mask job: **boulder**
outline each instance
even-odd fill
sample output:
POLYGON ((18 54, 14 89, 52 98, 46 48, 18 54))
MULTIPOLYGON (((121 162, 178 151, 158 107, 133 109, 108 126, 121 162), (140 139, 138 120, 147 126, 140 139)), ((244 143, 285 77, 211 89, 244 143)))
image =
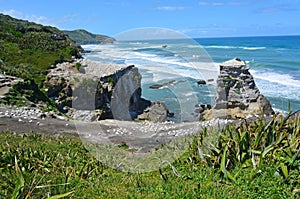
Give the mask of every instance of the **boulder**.
POLYGON ((172 85, 173 84, 177 81, 175 80, 170 80, 172 81, 165 82, 161 84, 156 84, 149 86, 149 88, 154 89, 158 89, 163 87, 172 85))
POLYGON ((22 79, 12 76, 8 75, 0 74, 0 99, 7 93, 8 93, 13 84, 17 83, 18 82, 23 81, 22 79))
POLYGON ((195 105, 196 109, 195 109, 193 114, 195 117, 195 121, 200 121, 204 119, 204 112, 211 109, 213 107, 209 104, 197 104, 195 105))
POLYGON ((165 121, 168 116, 168 114, 169 112, 164 103, 160 102, 154 102, 151 106, 146 109, 145 110, 142 114, 138 115, 138 120, 145 120, 155 122, 161 122, 165 121))
POLYGON ((201 85, 206 85, 206 81, 204 80, 200 80, 196 82, 198 83, 196 84, 201 85))
POLYGON ((244 61, 238 58, 233 59, 225 62, 220 65, 220 73, 217 80, 217 88, 216 103, 211 110, 206 111, 205 116, 207 119, 216 118, 226 118, 230 119, 243 118, 247 117, 249 115, 257 115, 261 114, 270 115, 274 113, 269 101, 261 94, 254 81, 254 79, 244 61))

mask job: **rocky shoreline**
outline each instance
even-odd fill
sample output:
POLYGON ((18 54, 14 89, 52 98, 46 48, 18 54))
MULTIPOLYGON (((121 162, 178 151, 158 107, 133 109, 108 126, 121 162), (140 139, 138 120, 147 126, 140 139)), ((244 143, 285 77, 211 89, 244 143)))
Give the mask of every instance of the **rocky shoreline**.
POLYGON ((84 141, 99 142, 106 144, 113 144, 120 145, 126 143, 130 149, 134 149, 138 153, 148 153, 155 147, 165 144, 184 136, 194 134, 205 128, 217 127, 221 129, 226 125, 235 121, 218 119, 202 122, 177 123, 169 122, 158 122, 160 123, 148 122, 120 121, 116 120, 104 120, 96 122, 89 122, 69 120, 62 117, 54 117, 50 114, 46 114, 42 111, 38 109, 25 107, 14 109, 1 107, 0 110, 0 132, 11 131, 17 133, 40 133, 55 136, 66 136, 68 135, 81 137, 84 141))
POLYGON ((121 65, 103 65, 83 59, 58 64, 50 69, 45 82, 47 95, 56 103, 58 108, 64 113, 64 117, 53 111, 46 112, 36 107, 0 107, 0 131, 9 130, 18 133, 28 132, 43 133, 53 135, 76 135, 88 140, 119 144, 126 143, 128 147, 138 152, 149 152, 152 148, 171 141, 180 137, 199 132, 202 128, 222 128, 232 122, 237 123, 246 119, 253 120, 263 113, 270 116, 274 113, 270 104, 260 93, 244 62, 239 59, 231 60, 220 65, 220 74, 218 78, 218 84, 216 104, 212 107, 211 105, 199 105, 195 108, 199 118, 194 122, 186 122, 180 123, 166 122, 166 118, 171 116, 166 106, 159 102, 152 103, 141 97, 141 76, 136 67, 121 65), (136 117, 140 122, 131 121, 136 117), (200 121, 205 117, 207 121, 200 121))

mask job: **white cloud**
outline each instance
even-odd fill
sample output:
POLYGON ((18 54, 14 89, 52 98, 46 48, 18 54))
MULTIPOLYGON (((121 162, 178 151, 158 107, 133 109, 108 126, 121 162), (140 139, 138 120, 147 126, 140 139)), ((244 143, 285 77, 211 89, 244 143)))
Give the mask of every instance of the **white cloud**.
POLYGON ((213 2, 212 5, 215 6, 222 6, 226 4, 222 2, 221 2, 213 2))
POLYGON ((275 5, 272 7, 267 7, 260 9, 255 12, 260 13, 273 13, 286 12, 299 11, 299 9, 298 8, 294 8, 290 6, 282 5, 275 5))
POLYGON ((115 38, 119 41, 141 40, 148 40, 167 39, 182 39, 187 38, 181 32, 175 31, 171 29, 155 27, 144 27, 146 28, 141 28, 129 30, 113 36, 115 38))
POLYGON ((232 1, 228 2, 228 5, 237 6, 245 6, 250 4, 250 2, 244 1, 232 1))
POLYGON ((182 33, 188 35, 192 37, 218 37, 231 35, 235 35, 235 34, 237 30, 235 27, 233 27, 219 26, 215 24, 213 24, 209 26, 198 27, 185 29, 180 30, 178 31, 182 33))
POLYGON ((225 4, 226 3, 220 2, 214 2, 200 1, 198 4, 201 6, 206 6, 210 5, 215 6, 221 6, 225 4))
POLYGON ((226 5, 233 6, 238 6, 247 5, 250 3, 246 1, 235 1, 221 2, 217 1, 213 2, 207 1, 201 1, 197 3, 199 4, 197 5, 204 6, 222 6, 226 5))
POLYGON ((19 17, 21 14, 22 13, 18 11, 11 9, 13 10, 7 10, 1 11, 3 14, 12 16, 13 17, 19 17))
POLYGON ((55 23, 52 22, 54 21, 44 16, 34 15, 28 15, 16 10, 12 9, 10 10, 5 10, 1 12, 4 14, 9 15, 15 18, 26 20, 37 23, 45 25, 48 25, 55 26, 55 23))
POLYGON ((210 4, 207 2, 201 2, 197 3, 201 6, 205 6, 210 4))
POLYGON ((163 7, 158 7, 155 9, 160 10, 164 10, 168 11, 181 10, 187 9, 187 7, 179 6, 161 6, 163 7))
POLYGON ((64 26, 62 25, 67 24, 72 21, 80 15, 76 14, 66 15, 65 16, 58 18, 48 18, 48 17, 31 14, 32 15, 22 13, 22 12, 12 9, 10 10, 6 10, 0 11, 1 13, 12 16, 13 17, 19 19, 26 20, 40 24, 62 28, 59 26, 64 26))

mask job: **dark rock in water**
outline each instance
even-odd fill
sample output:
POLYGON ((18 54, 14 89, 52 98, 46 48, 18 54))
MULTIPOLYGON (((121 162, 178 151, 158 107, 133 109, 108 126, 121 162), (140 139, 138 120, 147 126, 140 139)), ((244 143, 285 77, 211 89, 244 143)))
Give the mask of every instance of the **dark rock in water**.
POLYGON ((167 117, 172 118, 176 115, 174 114, 176 113, 170 112, 168 110, 167 117))
POLYGON ((152 85, 148 88, 154 89, 158 89, 162 87, 162 85, 160 84, 156 84, 152 85))
POLYGON ((195 106, 196 108, 194 112, 196 116, 196 121, 200 121, 204 119, 204 112, 207 110, 209 110, 213 107, 209 104, 198 104, 195 106))
POLYGON ((213 107, 209 104, 207 104, 207 109, 211 109, 213 107))
POLYGON ((201 85, 206 85, 206 81, 204 80, 200 80, 196 82, 198 83, 196 84, 201 85))
POLYGON ((263 114, 270 115, 274 113, 269 101, 262 95, 257 87, 256 87, 253 76, 250 74, 249 69, 243 61, 238 58, 233 59, 225 62, 220 65, 220 74, 217 80, 217 90, 216 103, 212 110, 207 112, 205 117, 208 119, 215 118, 230 118, 228 119, 244 118, 250 115, 256 115, 263 114))
POLYGON ((162 87, 171 85, 177 81, 174 80, 173 80, 160 84, 155 84, 150 86, 149 88, 153 89, 157 89, 162 88, 162 87))
POLYGON ((196 108, 200 107, 204 109, 210 109, 211 107, 211 105, 209 104, 196 104, 195 106, 196 108))
POLYGON ((196 111, 193 112, 198 113, 203 113, 205 109, 201 107, 200 107, 194 110, 196 111))
POLYGON ((137 119, 140 120, 146 120, 156 122, 161 122, 165 121, 168 115, 168 111, 169 112, 164 103, 160 102, 154 102, 151 106, 144 110, 146 111, 140 115, 138 115, 137 119))

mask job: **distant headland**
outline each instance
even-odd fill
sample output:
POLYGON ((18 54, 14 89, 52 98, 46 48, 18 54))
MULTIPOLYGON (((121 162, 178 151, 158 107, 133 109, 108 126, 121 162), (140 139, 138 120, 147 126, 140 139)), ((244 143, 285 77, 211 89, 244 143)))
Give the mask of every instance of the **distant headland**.
POLYGON ((82 29, 77 29, 79 30, 67 31, 69 30, 64 30, 62 31, 78 44, 80 45, 93 44, 109 44, 115 42, 113 41, 117 41, 113 38, 105 35, 95 34, 94 34, 82 29))

